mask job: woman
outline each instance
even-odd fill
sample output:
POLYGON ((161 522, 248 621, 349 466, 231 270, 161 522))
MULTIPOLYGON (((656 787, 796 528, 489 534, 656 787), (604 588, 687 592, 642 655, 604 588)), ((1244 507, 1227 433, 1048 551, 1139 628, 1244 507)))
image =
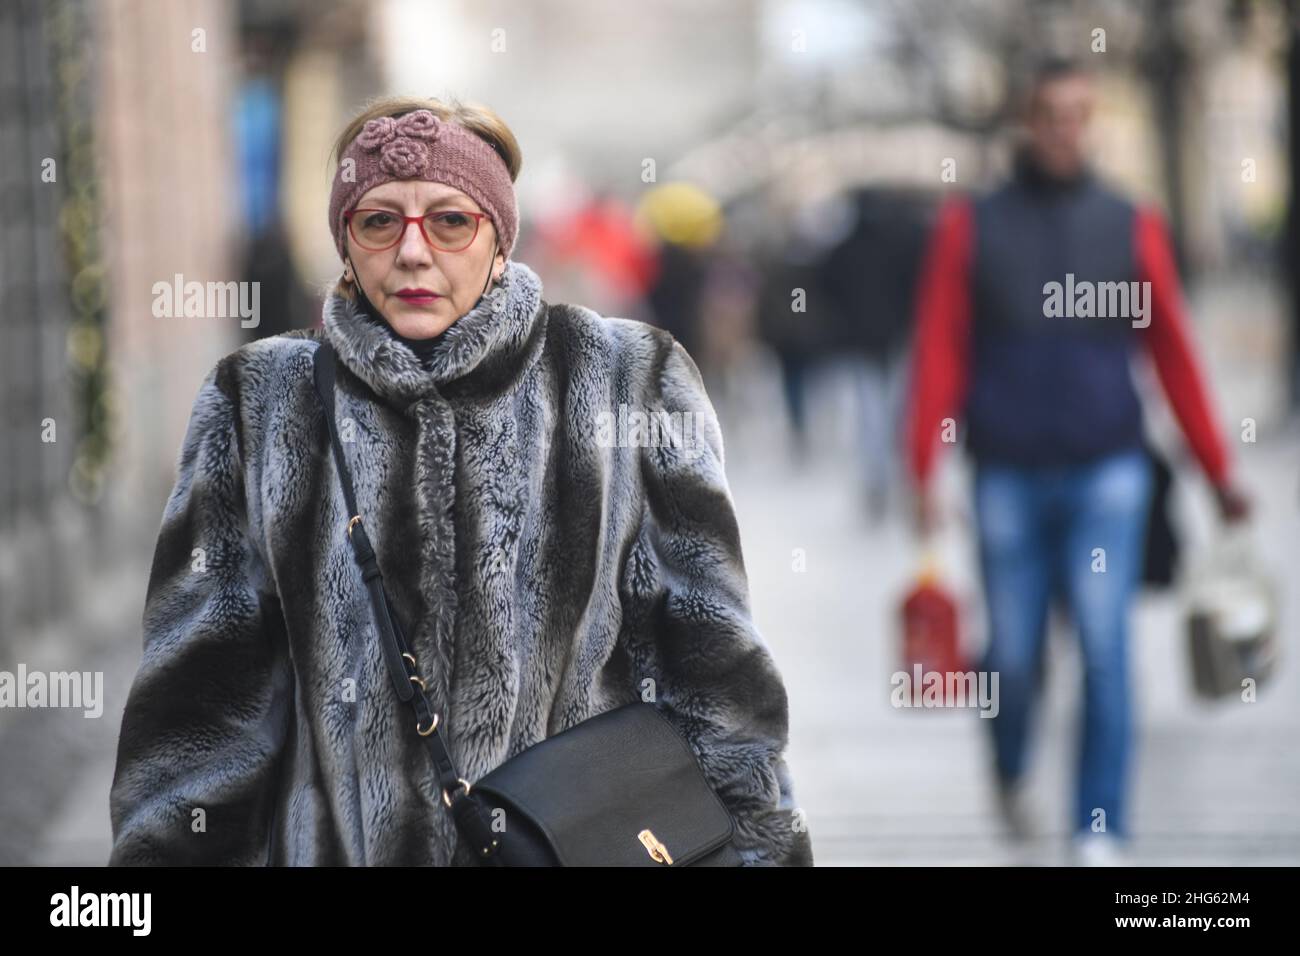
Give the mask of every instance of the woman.
POLYGON ((165 509, 147 593, 144 658, 127 702, 111 799, 114 864, 474 864, 444 807, 426 751, 388 681, 362 579, 347 539, 348 514, 312 378, 313 352, 326 339, 339 354, 336 413, 366 530, 457 766, 470 783, 521 751, 598 713, 639 699, 652 700, 689 740, 709 781, 736 819, 735 843, 747 865, 811 865, 813 856, 784 758, 789 716, 783 681, 751 618, 739 533, 724 473, 722 437, 694 362, 669 334, 645 324, 544 301, 536 273, 510 257, 519 223, 514 188, 522 157, 512 132, 489 110, 415 99, 387 99, 353 119, 337 142, 329 224, 345 271, 325 303, 323 329, 301 330, 251 343, 220 360, 200 387, 178 462, 178 479, 165 509), (608 424, 630 411, 704 423, 665 443, 608 424))

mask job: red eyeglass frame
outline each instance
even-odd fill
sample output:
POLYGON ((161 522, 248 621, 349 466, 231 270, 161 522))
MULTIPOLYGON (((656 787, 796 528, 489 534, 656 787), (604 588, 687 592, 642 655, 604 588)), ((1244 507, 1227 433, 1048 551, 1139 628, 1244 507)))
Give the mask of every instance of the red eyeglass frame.
POLYGON ((464 251, 475 241, 483 219, 491 217, 485 213, 454 209, 444 209, 418 216, 402 216, 389 209, 370 207, 356 207, 343 214, 348 227, 349 234, 359 247, 366 251, 373 252, 386 251, 399 245, 403 240, 407 229, 411 223, 418 223, 422 237, 430 247, 441 252, 456 253, 464 251), (474 233, 463 247, 453 249, 445 248, 433 243, 423 225, 424 220, 427 216, 451 213, 473 217, 475 221, 474 233), (353 216, 361 212, 380 212, 402 220, 402 227, 396 239, 389 245, 377 248, 364 245, 356 235, 353 229, 353 216))

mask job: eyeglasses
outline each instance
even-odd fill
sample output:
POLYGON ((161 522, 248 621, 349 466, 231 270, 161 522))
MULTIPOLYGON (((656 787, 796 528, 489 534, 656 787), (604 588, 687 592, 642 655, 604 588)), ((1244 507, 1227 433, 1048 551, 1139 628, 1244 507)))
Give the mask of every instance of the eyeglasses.
POLYGON ((443 210, 420 216, 402 216, 388 210, 368 208, 356 208, 345 214, 350 236, 361 248, 375 252, 387 250, 397 245, 404 237, 407 226, 417 222, 427 243, 435 249, 444 252, 460 252, 469 247, 476 237, 481 221, 489 216, 485 213, 454 210, 443 210))

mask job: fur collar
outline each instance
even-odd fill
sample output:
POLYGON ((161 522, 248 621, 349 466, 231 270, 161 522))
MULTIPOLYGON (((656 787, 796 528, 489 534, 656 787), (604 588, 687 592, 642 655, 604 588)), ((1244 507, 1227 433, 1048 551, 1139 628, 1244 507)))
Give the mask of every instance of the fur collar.
POLYGON ((419 357, 360 305, 331 292, 323 309, 324 332, 337 351, 341 362, 380 396, 404 408, 474 374, 475 380, 514 372, 539 326, 544 309, 541 280, 531 268, 517 260, 508 260, 500 280, 470 310, 447 329, 433 351, 428 370, 422 364, 419 357))

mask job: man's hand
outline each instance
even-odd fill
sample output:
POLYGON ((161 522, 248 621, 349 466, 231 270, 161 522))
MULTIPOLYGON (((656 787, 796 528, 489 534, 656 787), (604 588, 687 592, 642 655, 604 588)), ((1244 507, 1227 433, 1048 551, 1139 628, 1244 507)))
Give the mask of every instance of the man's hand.
POLYGON ((1249 518, 1251 510, 1251 501, 1239 487, 1229 483, 1214 488, 1221 519, 1227 524, 1232 524, 1244 521, 1249 518))

